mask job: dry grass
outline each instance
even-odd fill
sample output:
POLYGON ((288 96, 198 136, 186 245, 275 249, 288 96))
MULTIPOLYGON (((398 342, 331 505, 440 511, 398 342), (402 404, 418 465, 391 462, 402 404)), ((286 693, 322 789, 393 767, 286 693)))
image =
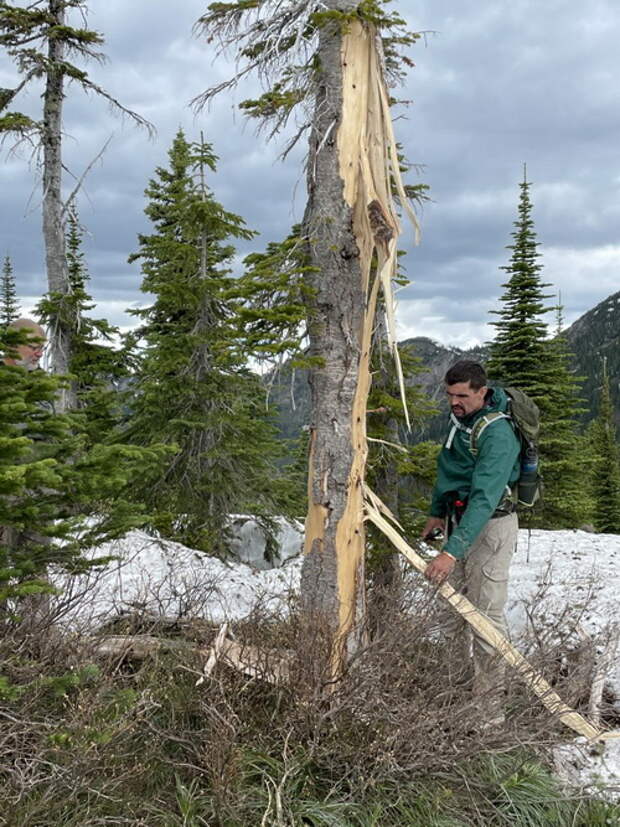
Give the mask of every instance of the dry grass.
MULTIPOLYGON (((248 678, 221 663, 208 681, 196 687, 205 659, 199 650, 209 644, 217 630, 202 622, 187 620, 161 624, 146 616, 124 617, 120 622, 123 632, 157 634, 191 642, 190 647, 157 653, 143 660, 86 657, 85 640, 39 628, 20 638, 16 629, 0 643, 0 824, 25 826, 118 824, 145 825, 375 825, 596 825, 618 814, 601 804, 564 799, 543 765, 546 747, 564 736, 563 728, 515 681, 509 681, 506 703, 509 713, 504 728, 480 731, 478 709, 467 686, 455 685, 449 664, 455 660, 439 636, 435 608, 426 593, 408 591, 407 607, 386 598, 383 632, 358 656, 338 686, 327 683, 326 636, 293 613, 286 619, 257 615, 234 628, 238 639, 269 651, 288 650, 293 658, 290 683, 277 686, 248 678)), ((568 694, 572 691, 571 675, 541 650, 539 667, 568 694)), ((571 700, 584 705, 582 676, 578 678, 571 700)))

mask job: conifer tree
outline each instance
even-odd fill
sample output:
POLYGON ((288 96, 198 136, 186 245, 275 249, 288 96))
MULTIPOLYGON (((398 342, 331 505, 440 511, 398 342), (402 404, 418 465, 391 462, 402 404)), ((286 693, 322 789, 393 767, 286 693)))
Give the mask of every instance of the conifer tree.
POLYGON ((233 287, 229 264, 235 251, 229 239, 253 237, 240 217, 225 210, 215 199, 205 181, 207 172, 216 172, 216 158, 209 143, 188 143, 182 131, 178 131, 169 153, 169 168, 158 168, 145 193, 149 200, 145 211, 153 225, 152 235, 139 235, 139 251, 129 259, 141 261, 143 277, 142 290, 156 296, 151 306, 135 312, 143 321, 134 338, 145 343, 138 357, 128 436, 136 444, 164 443, 175 448, 168 466, 155 477, 145 476, 143 492, 149 506, 155 511, 158 529, 189 544, 220 554, 227 547, 226 526, 228 513, 245 509, 259 515, 271 512, 275 470, 272 463, 276 445, 273 429, 265 420, 265 404, 259 381, 245 366, 245 356, 229 298, 233 287))
MULTIPOLYGON (((0 136, 13 135, 17 141, 25 139, 40 145, 42 152, 42 196, 43 230, 49 295, 57 298, 59 308, 70 295, 65 248, 64 224, 67 204, 63 200, 63 172, 67 167, 62 158, 62 138, 63 110, 68 84, 72 82, 88 93, 106 100, 113 108, 152 132, 152 126, 138 115, 120 104, 118 100, 91 79, 80 63, 105 60, 98 48, 103 42, 102 36, 84 25, 87 12, 87 0, 43 0, 25 5, 7 0, 0 0, 0 44, 16 67, 18 76, 14 87, 0 90, 0 136), (38 120, 21 112, 8 109, 23 91, 43 80, 42 98, 43 110, 38 120), (71 15, 77 13, 77 25, 72 25, 71 15)), ((62 326, 67 314, 59 310, 50 327, 51 366, 58 374, 67 374, 73 346, 69 329, 62 326)), ((63 408, 75 406, 71 386, 64 386, 57 403, 63 408)))
POLYGON ((5 327, 9 325, 19 317, 19 311, 20 311, 12 265, 9 255, 7 254, 3 263, 2 278, 0 289, 0 326, 5 327))
POLYGON ((603 370, 598 415, 591 427, 591 441, 594 457, 593 479, 594 517, 594 524, 597 530, 603 532, 620 534, 620 454, 616 437, 616 432, 610 392, 609 378, 605 361, 603 361, 603 370))
POLYGON ((532 524, 541 524, 547 527, 575 526, 587 517, 588 504, 581 483, 584 471, 582 446, 577 431, 577 417, 582 408, 578 395, 579 383, 569 369, 569 355, 562 332, 552 341, 548 341, 549 328, 543 317, 554 309, 545 302, 551 296, 543 291, 550 285, 542 282, 542 268, 532 213, 532 204, 529 193, 530 185, 524 169, 524 178, 521 184, 517 219, 514 223, 513 244, 507 248, 512 251, 509 264, 501 268, 509 274, 508 281, 503 284, 505 291, 501 297, 502 309, 493 312, 500 320, 491 323, 498 329, 495 340, 491 343, 487 369, 490 378, 505 386, 516 386, 530 395, 540 409, 541 421, 540 443, 541 469, 545 486, 542 507, 529 517, 532 524))
POLYGON ((524 168, 524 178, 521 184, 517 219, 514 223, 515 231, 511 234, 515 242, 506 248, 512 251, 509 264, 500 268, 508 274, 508 280, 501 285, 505 291, 500 298, 502 309, 490 311, 500 319, 491 323, 496 329, 496 339, 491 343, 487 369, 490 378, 499 380, 505 385, 515 385, 527 392, 545 410, 551 372, 546 364, 548 326, 542 317, 553 309, 544 302, 551 296, 543 291, 549 285, 542 282, 541 273, 542 269, 532 214, 532 205, 529 193, 530 185, 524 168))
POLYGON ((129 372, 123 352, 111 346, 115 339, 120 339, 120 331, 104 319, 91 318, 90 312, 95 306, 88 291, 90 277, 82 248, 83 232, 79 222, 76 205, 72 201, 68 210, 66 237, 66 252, 69 292, 60 300, 58 294, 49 295, 40 302, 37 310, 40 318, 49 325, 56 319, 61 318, 63 328, 69 333, 73 344, 68 365, 75 409, 84 414, 94 442, 105 440, 120 419, 120 407, 115 387, 129 372))
POLYGON ((585 408, 583 400, 580 396, 581 381, 570 367, 571 356, 563 329, 563 308, 559 301, 557 308, 555 335, 545 343, 547 351, 546 359, 550 375, 549 385, 546 394, 548 404, 546 420, 542 425, 541 447, 544 479, 544 494, 540 522, 547 528, 578 527, 588 521, 592 505, 587 488, 582 482, 590 476, 591 464, 585 436, 579 431, 578 420, 585 408))
POLYGON ((41 370, 30 371, 4 361, 4 357, 11 357, 16 346, 27 341, 23 331, 0 330, 0 520, 0 614, 21 597, 52 590, 46 574, 49 564, 73 573, 92 564, 94 560, 84 554, 87 549, 120 535, 144 521, 127 493, 145 466, 158 459, 158 451, 139 451, 129 446, 90 446, 78 414, 57 414, 54 409, 60 379, 41 370))

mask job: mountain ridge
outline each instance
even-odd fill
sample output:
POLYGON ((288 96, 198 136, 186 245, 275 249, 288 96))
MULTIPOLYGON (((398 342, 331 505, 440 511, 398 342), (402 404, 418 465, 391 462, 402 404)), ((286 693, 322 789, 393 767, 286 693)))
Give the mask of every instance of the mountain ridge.
MULTIPOLYGON (((620 290, 600 302, 581 316, 564 331, 570 352, 571 368, 579 376, 583 377, 582 396, 587 407, 582 418, 584 424, 596 416, 598 409, 598 394, 601 386, 604 358, 606 362, 616 423, 620 426, 620 290)), ((415 336, 398 343, 401 349, 407 349, 422 362, 422 370, 413 376, 405 376, 406 382, 419 386, 440 407, 440 412, 414 434, 414 442, 429 439, 440 439, 444 428, 447 409, 443 397, 443 378, 449 367, 457 361, 466 358, 484 362, 488 356, 489 346, 485 345, 464 349, 451 345, 445 345, 426 336, 415 336)), ((284 368, 272 387, 271 396, 277 408, 278 427, 283 437, 294 437, 309 420, 310 396, 306 370, 299 369, 291 374, 290 369, 284 368)))

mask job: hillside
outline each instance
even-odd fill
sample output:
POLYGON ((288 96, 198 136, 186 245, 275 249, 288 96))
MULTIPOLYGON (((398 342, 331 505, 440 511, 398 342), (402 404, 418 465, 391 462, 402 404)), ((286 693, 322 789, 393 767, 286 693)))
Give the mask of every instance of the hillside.
MULTIPOLYGON (((431 419, 423 428, 414 432, 412 441, 417 442, 429 439, 440 439, 448 407, 444 401, 442 379, 450 365, 463 358, 485 360, 486 348, 463 350, 456 347, 446 347, 426 337, 414 337, 400 343, 401 351, 407 349, 422 362, 423 370, 413 376, 405 376, 406 383, 418 385, 440 408, 439 414, 431 419)), ((283 367, 273 383, 270 393, 270 402, 276 406, 278 427, 283 438, 294 438, 309 421, 310 401, 310 393, 307 370, 297 369, 292 376, 289 367, 283 367)))
POLYGON ((578 374, 584 377, 583 395, 590 408, 590 414, 583 417, 586 422, 597 414, 598 406, 598 392, 601 382, 603 359, 606 360, 610 383, 611 394, 615 412, 616 422, 620 427, 620 290, 608 297, 582 316, 567 329, 566 334, 569 345, 574 357, 574 366, 578 374))
MULTIPOLYGON (((596 416, 598 390, 601 381, 602 359, 606 358, 616 419, 620 427, 620 291, 609 297, 582 316, 567 329, 566 334, 570 349, 574 356, 573 365, 577 374, 584 377, 583 396, 589 410, 582 419, 586 422, 596 416)), ((447 410, 442 393, 442 379, 450 365, 462 358, 476 359, 485 362, 487 347, 463 350, 453 346, 445 346, 426 337, 420 336, 400 342, 401 349, 408 349, 421 360, 424 370, 416 375, 405 378, 408 383, 419 385, 440 407, 440 413, 412 436, 415 442, 427 439, 440 439, 443 432, 447 410)), ((280 373, 273 385, 270 398, 277 408, 277 420, 281 434, 287 438, 297 436, 302 426, 308 423, 310 400, 307 371, 297 370, 291 380, 291 373, 286 367, 280 373)))

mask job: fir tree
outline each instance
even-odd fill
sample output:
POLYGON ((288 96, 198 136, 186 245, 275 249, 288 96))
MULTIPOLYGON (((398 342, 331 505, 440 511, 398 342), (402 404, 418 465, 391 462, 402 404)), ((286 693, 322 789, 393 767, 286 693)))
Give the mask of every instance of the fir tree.
POLYGON ((4 261, 2 273, 2 278, 0 290, 0 326, 6 327, 18 318, 20 310, 11 260, 7 253, 4 261))
POLYGON ((120 331, 104 319, 91 318, 90 312, 95 306, 88 291, 89 274, 82 247, 83 234, 74 201, 69 205, 66 234, 66 251, 69 291, 61 301, 57 295, 47 297, 38 305, 38 314, 43 321, 49 324, 60 317, 64 330, 69 332, 73 344, 68 365, 73 392, 69 395, 75 402, 75 409, 84 413, 94 442, 101 441, 111 432, 120 419, 120 406, 115 388, 129 373, 124 352, 111 346, 115 339, 120 339, 120 331))
POLYGON ((620 533, 620 458, 616 434, 610 391, 609 378, 605 361, 604 363, 598 415, 591 427, 591 441, 594 457, 593 481, 594 515, 594 525, 598 531, 610 533, 620 533))
POLYGON ((310 367, 312 362, 305 353, 307 346, 306 302, 310 289, 303 278, 312 270, 307 247, 299 225, 294 225, 284 241, 268 243, 264 252, 253 252, 244 259, 244 273, 236 280, 231 294, 238 302, 238 321, 243 333, 248 355, 259 362, 265 363, 272 368, 279 368, 283 359, 290 360, 288 368, 310 367))
POLYGON ((135 311, 143 322, 134 339, 144 341, 143 352, 139 352, 128 437, 137 444, 160 442, 176 448, 166 469, 155 477, 145 477, 144 496, 156 513, 156 524, 161 531, 194 546, 218 553, 225 551, 227 514, 244 509, 260 515, 271 511, 274 470, 272 460, 276 446, 272 428, 265 420, 264 396, 258 379, 245 368, 245 358, 229 296, 233 287, 229 266, 235 251, 228 239, 253 237, 240 217, 224 210, 205 184, 205 173, 216 169, 216 158, 209 143, 189 144, 180 130, 169 151, 169 168, 158 168, 146 191, 149 201, 145 211, 155 228, 151 235, 139 235, 139 251, 129 259, 142 261, 143 290, 156 296, 149 308, 135 311))
POLYGON ((515 242, 506 248, 512 251, 509 264, 500 268, 508 274, 508 280, 501 285, 505 290, 500 299, 502 308, 490 312, 500 317, 499 321, 491 322, 497 331, 495 340, 491 343, 487 369, 490 378, 499 380, 505 385, 516 385, 534 398, 541 410, 545 409, 550 376, 546 363, 548 326, 542 317, 553 309, 544 302, 551 296, 543 291, 549 285, 542 282, 540 258, 532 216, 532 205, 529 194, 530 185, 524 169, 524 179, 520 186, 520 195, 517 219, 514 223, 515 231, 511 234, 515 242))
POLYGON ((542 317, 554 308, 544 302, 551 295, 543 293, 548 284, 543 283, 541 276, 542 268, 534 224, 529 190, 531 185, 524 170, 515 228, 509 264, 501 268, 509 274, 509 280, 502 285, 505 291, 501 297, 502 308, 493 312, 500 319, 492 323, 497 329, 496 339, 491 343, 487 370, 490 378, 505 386, 516 386, 530 395, 539 407, 541 415, 540 449, 541 467, 545 485, 543 504, 530 519, 531 523, 554 527, 577 525, 587 517, 588 504, 583 487, 583 447, 577 432, 577 418, 582 406, 579 396, 579 382, 569 369, 569 355, 562 332, 551 342, 548 338, 548 326, 542 317))
POLYGON ((586 438, 579 432, 578 421, 585 408, 583 400, 580 396, 582 381, 570 368, 571 356, 563 329, 562 305, 558 302, 555 336, 546 343, 546 360, 550 375, 549 385, 546 392, 547 414, 542 423, 541 447, 544 479, 544 495, 540 520, 546 528, 578 527, 588 520, 592 505, 587 488, 582 482, 590 476, 591 464, 586 438))
MULTIPOLYGON (((42 158, 41 172, 43 232, 49 295, 57 300, 56 306, 61 308, 64 300, 69 300, 70 289, 66 264, 64 225, 66 205, 63 201, 62 184, 66 164, 62 157, 62 133, 63 109, 69 80, 89 94, 105 99, 111 107, 152 132, 153 127, 138 115, 120 104, 118 100, 90 78, 82 64, 92 60, 103 62, 104 56, 99 50, 104 37, 86 27, 87 3, 83 0, 40 0, 26 5, 8 0, 0 0, 0 44, 15 65, 18 75, 12 88, 0 89, 0 137, 13 135, 18 142, 25 139, 40 146, 42 158), (42 79, 44 84, 41 117, 37 120, 21 112, 10 109, 19 95, 42 79), (77 16, 76 25, 72 25, 73 14, 77 16)), ((68 313, 60 312, 50 327, 50 347, 52 368, 59 374, 67 375, 73 346, 69 330, 62 325, 68 313)), ((72 396, 73 386, 69 385, 61 389, 58 404, 61 408, 76 407, 72 396)))
POLYGON ((46 574, 49 564, 72 572, 93 564, 93 559, 85 555, 85 550, 122 534, 144 521, 126 494, 149 461, 158 461, 157 451, 143 452, 128 446, 90 446, 78 414, 56 414, 54 408, 60 379, 41 370, 28 371, 21 367, 5 363, 2 357, 11 356, 15 347, 27 340, 23 331, 0 330, 0 488, 0 603, 3 611, 21 597, 52 590, 46 574))

